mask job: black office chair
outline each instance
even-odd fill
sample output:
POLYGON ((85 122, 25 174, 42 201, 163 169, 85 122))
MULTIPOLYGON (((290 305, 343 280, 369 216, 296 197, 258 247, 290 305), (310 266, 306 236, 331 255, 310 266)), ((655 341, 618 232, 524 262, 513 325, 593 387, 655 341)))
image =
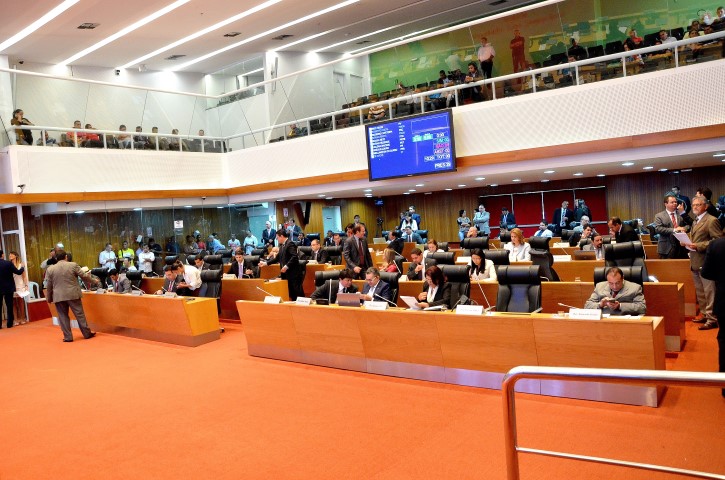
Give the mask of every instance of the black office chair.
POLYGON ((304 282, 305 276, 306 278, 308 260, 299 260, 299 263, 301 267, 301 282, 299 283, 303 284, 304 282))
POLYGON ((259 277, 259 264, 261 257, 257 255, 247 255, 243 256, 245 268, 248 264, 254 272, 254 277, 257 278, 259 277))
POLYGON ((315 271, 315 288, 322 286, 327 280, 339 280, 339 270, 326 270, 322 271, 315 271))
POLYGON ((297 251, 298 249, 298 254, 302 253, 304 257, 308 257, 311 256, 312 250, 310 246, 298 246, 297 251))
POLYGON ((428 230, 418 230, 417 232, 423 241, 425 244, 428 237, 428 230))
POLYGON ((659 238, 659 234, 657 233, 656 232, 654 223, 652 223, 647 225, 648 231, 649 231, 650 239, 652 243, 658 243, 659 238))
POLYGON ((266 255, 267 251, 267 248, 256 248, 252 250, 251 255, 260 256, 266 255))
POLYGON ((499 286, 496 305, 496 310, 500 312, 527 312, 532 313, 540 310, 541 306, 541 289, 540 266, 497 266, 497 274, 499 286))
POLYGON ((580 250, 583 250, 584 246, 592 243, 592 242, 591 238, 587 238, 585 239, 581 239, 578 244, 580 250))
POLYGON ((450 305, 451 309, 458 305, 464 305, 469 304, 470 290, 470 265, 442 265, 440 268, 445 277, 447 282, 451 285, 451 294, 450 305))
POLYGON ((105 288, 107 285, 107 283, 108 269, 104 268, 94 268, 90 270, 91 274, 99 278, 99 279, 101 283, 105 288))
POLYGON ((505 250, 486 250, 483 252, 486 260, 490 260, 495 266, 502 265, 510 265, 509 253, 505 250))
POLYGON ((645 254, 642 243, 637 241, 613 244, 603 244, 603 250, 606 267, 618 266, 619 267, 642 266, 644 278, 648 278, 645 262, 645 254))
POLYGON ((139 271, 129 271, 126 273, 126 277, 133 286, 137 288, 140 288, 142 279, 142 273, 139 271))
POLYGON ((588 47, 587 49, 589 59, 604 56, 604 47, 600 45, 594 45, 596 46, 588 47))
MULTIPOLYGON (((642 286, 645 281, 649 281, 645 275, 646 273, 643 267, 639 266, 633 266, 631 267, 619 267, 622 271, 624 280, 636 283, 642 286)), ((606 281, 606 275, 611 267, 595 267, 593 273, 593 280, 595 284, 606 281)))
POLYGON ((481 236, 474 238, 464 238, 461 243, 461 247, 466 250, 470 250, 478 248, 484 250, 489 250, 489 236, 481 236))
POLYGON ((570 238, 575 232, 572 230, 567 229, 563 229, 562 228, 560 237, 562 242, 568 242, 570 238))
POLYGON ((397 304, 399 286, 398 285, 398 279, 400 278, 401 274, 397 272, 392 273, 390 272, 380 272, 380 276, 381 280, 389 284, 391 291, 391 301, 396 304, 397 304))
POLYGON ((220 302, 222 287, 222 282, 223 270, 219 269, 220 270, 205 270, 200 272, 202 282, 202 286, 200 288, 198 296, 208 298, 217 298, 217 306, 218 314, 221 313, 220 302))
POLYGON ((323 247, 323 250, 327 252, 332 263, 336 265, 342 264, 342 252, 343 246, 331 246, 329 247, 323 247))
POLYGON ((603 234, 602 239, 603 244, 611 244, 612 242, 613 237, 610 235, 604 235, 603 234))
POLYGON ((427 255, 427 259, 428 258, 435 260, 437 265, 455 265, 455 252, 435 252, 427 255))
POLYGON ((227 264, 231 263, 231 261, 233 254, 232 250, 228 249, 217 250, 217 255, 220 255, 222 259, 222 264, 227 264))
POLYGON ((211 269, 214 270, 223 270, 222 265, 222 256, 220 255, 206 255, 204 258, 205 263, 209 264, 211 269))
POLYGON ((531 249, 547 251, 547 252, 551 249, 549 244, 551 239, 550 237, 540 237, 532 236, 528 240, 531 249))
POLYGON ((623 44, 622 41, 618 40, 616 41, 607 43, 605 47, 605 53, 608 55, 624 52, 623 44))
POLYGON ((449 246, 448 242, 438 242, 438 248, 444 252, 448 252, 449 250, 449 246))
POLYGON ((551 254, 549 245, 551 238, 547 237, 538 237, 534 236, 528 239, 528 242, 530 246, 530 253, 532 264, 540 266, 540 275, 550 281, 560 281, 558 274, 552 268, 554 261, 553 255, 551 254))
POLYGON ((179 257, 176 255, 167 255, 164 259, 164 265, 172 265, 177 261, 179 257))
POLYGON ((499 239, 502 246, 505 243, 510 243, 511 241, 511 237, 510 232, 503 232, 505 233, 501 233, 499 239))

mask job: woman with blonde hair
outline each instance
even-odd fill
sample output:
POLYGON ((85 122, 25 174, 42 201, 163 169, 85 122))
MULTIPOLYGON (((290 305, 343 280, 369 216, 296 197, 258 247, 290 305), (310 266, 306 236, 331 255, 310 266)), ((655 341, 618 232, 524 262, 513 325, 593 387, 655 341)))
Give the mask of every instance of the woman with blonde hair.
POLYGON ((509 258, 510 262, 529 261, 531 260, 530 251, 530 245, 525 241, 522 230, 518 228, 515 228, 510 231, 511 241, 510 243, 506 243, 503 248, 509 252, 509 258))

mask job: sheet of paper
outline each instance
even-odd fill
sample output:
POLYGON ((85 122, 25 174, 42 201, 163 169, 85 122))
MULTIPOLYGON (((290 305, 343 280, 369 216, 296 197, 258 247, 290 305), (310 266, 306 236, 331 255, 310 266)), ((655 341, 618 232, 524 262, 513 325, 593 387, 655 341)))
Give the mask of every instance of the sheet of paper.
POLYGON ((673 234, 676 239, 680 242, 684 243, 686 245, 693 245, 690 239, 686 233, 682 232, 674 232, 673 234))

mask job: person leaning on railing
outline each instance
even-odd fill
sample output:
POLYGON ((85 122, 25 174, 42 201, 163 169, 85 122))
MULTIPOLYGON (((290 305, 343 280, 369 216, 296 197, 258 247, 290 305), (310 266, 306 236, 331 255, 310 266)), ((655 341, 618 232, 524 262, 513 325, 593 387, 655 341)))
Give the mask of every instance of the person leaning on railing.
MULTIPOLYGON (((15 129, 16 139, 16 145, 26 145, 33 146, 33 138, 32 133, 30 129, 17 128, 15 129)), ((11 125, 15 126, 28 125, 32 125, 34 124, 24 117, 24 113, 22 109, 16 109, 13 113, 13 117, 11 120, 11 125)))

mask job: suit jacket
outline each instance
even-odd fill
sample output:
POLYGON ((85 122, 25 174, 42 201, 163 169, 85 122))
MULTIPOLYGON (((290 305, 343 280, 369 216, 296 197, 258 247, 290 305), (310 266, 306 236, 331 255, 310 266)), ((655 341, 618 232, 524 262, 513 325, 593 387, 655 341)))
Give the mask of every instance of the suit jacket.
MULTIPOLYGON (((357 237, 353 235, 346 240, 343 249, 343 257, 348 268, 352 270, 354 267, 361 266, 364 260, 365 269, 374 266, 367 244, 366 240, 362 238, 362 251, 364 258, 361 260, 357 237)), ((364 275, 364 271, 360 273, 364 275)))
MULTIPOLYGON (((447 309, 451 307, 450 303, 451 299, 451 287, 450 283, 445 282, 439 286, 432 302, 427 302, 430 307, 444 305, 445 305, 447 309)), ((428 292, 428 283, 424 284, 423 292, 428 292)))
MULTIPOLYGON (((329 280, 315 290, 311 296, 311 299, 315 300, 320 299, 330 299, 330 303, 332 304, 336 303, 337 299, 337 295, 339 290, 339 280, 329 280)), ((355 285, 351 284, 351 286, 347 288, 347 293, 357 293, 358 291, 355 285)))
MULTIPOLYGON (((243 275, 246 275, 246 270, 249 269, 253 272, 251 276, 256 279, 259 276, 258 267, 256 267, 247 262, 243 262, 243 275)), ((239 263, 234 259, 231 264, 230 268, 229 273, 234 275, 237 278, 239 278, 239 263)))
POLYGON ((167 292, 176 292, 178 287, 179 279, 178 275, 175 279, 169 280, 164 277, 163 289, 167 292))
POLYGON ((407 234, 403 234, 401 238, 404 242, 409 242, 411 241, 417 244, 422 244, 424 243, 422 237, 416 232, 412 232, 411 236, 413 240, 409 240, 407 234))
POLYGON ((695 243, 696 251, 690 251, 691 270, 696 271, 700 269, 704 264, 705 254, 709 244, 713 240, 722 237, 722 232, 718 220, 709 214, 705 213, 700 220, 693 224, 690 233, 690 239, 694 245, 695 243))
POLYGON ((615 236, 615 241, 618 243, 633 241, 639 241, 640 239, 638 235, 630 225, 623 223, 620 230, 615 236))
POLYGON ((322 264, 330 262, 330 257, 328 252, 320 248, 316 254, 311 251, 309 255, 303 259, 310 260, 315 260, 318 264, 322 264))
POLYGON ((509 212, 505 215, 501 214, 501 224, 510 225, 516 224, 515 217, 513 213, 509 212))
POLYGON ((562 212, 562 208, 557 208, 554 212, 552 220, 552 224, 554 225, 556 231, 560 233, 562 228, 569 228, 569 224, 573 221, 574 215, 572 211, 568 208, 562 212), (563 227, 560 224, 563 216, 567 218, 566 223, 563 227))
MULTIPOLYGON (((659 240, 657 244, 657 248, 658 254, 669 256, 675 247, 679 246, 679 243, 672 234, 674 233, 674 226, 671 218, 668 212, 666 210, 655 214, 654 225, 655 232, 659 234, 659 240)), ((685 225, 679 214, 675 210, 674 214, 679 227, 685 225)))
POLYGON ((408 280, 423 280, 423 276, 425 271, 425 263, 424 265, 423 263, 424 267, 421 271, 417 273, 415 272, 415 268, 419 265, 414 262, 411 262, 411 263, 408 270, 407 275, 408 280))
POLYGON ((604 259, 604 254, 603 249, 601 246, 597 251, 594 246, 594 245, 590 243, 591 244, 587 244, 582 247, 582 250, 593 251, 597 254, 597 259, 604 259))
POLYGON ((130 282, 127 278, 123 277, 119 277, 119 280, 114 285, 111 279, 108 280, 113 288, 113 292, 118 293, 131 293, 132 288, 130 282))
POLYGON ((297 246, 295 243, 288 239, 284 244, 279 245, 279 254, 275 258, 268 262, 270 264, 279 263, 281 268, 287 266, 288 270, 281 274, 281 278, 289 281, 293 283, 300 280, 302 270, 299 261, 297 246))
POLYGON ((276 230, 272 228, 268 233, 267 229, 263 230, 262 238, 262 242, 267 245, 274 245, 274 242, 276 238, 276 230))
MULTIPOLYGON (((713 312, 719 319, 725 319, 725 268, 722 267, 725 265, 725 237, 721 237, 710 242, 707 248, 705 257, 701 272, 702 277, 715 281, 716 291, 713 312)), ((722 339, 723 333, 718 332, 718 336, 722 339)))
POLYGON ((390 242, 387 247, 395 251, 396 253, 401 254, 403 250, 405 241, 401 238, 395 238, 394 240, 390 241, 390 242))
POLYGON ((10 293, 16 291, 16 287, 13 274, 22 274, 24 270, 24 267, 17 269, 12 262, 2 259, 4 260, 0 260, 0 293, 10 293))
MULTIPOLYGON (((392 293, 389 284, 383 281, 384 280, 380 280, 376 286, 374 294, 373 301, 384 301, 380 299, 380 297, 384 298, 389 301, 392 301, 392 293)), ((370 290, 370 284, 366 283, 363 290, 363 294, 367 294, 370 290)))
MULTIPOLYGON (((620 304, 620 309, 612 311, 608 307, 602 308, 602 312, 617 315, 630 314, 637 315, 646 313, 646 304, 641 285, 624 280, 622 289, 617 294, 615 298, 620 304)), ((597 283, 593 292, 583 308, 588 309, 599 309, 599 303, 603 298, 612 296, 608 281, 597 283)))
POLYGON ((77 300, 81 298, 82 293, 78 278, 83 276, 80 266, 74 262, 64 261, 60 261, 46 270, 47 289, 46 296, 48 303, 56 303, 71 300, 77 300))

